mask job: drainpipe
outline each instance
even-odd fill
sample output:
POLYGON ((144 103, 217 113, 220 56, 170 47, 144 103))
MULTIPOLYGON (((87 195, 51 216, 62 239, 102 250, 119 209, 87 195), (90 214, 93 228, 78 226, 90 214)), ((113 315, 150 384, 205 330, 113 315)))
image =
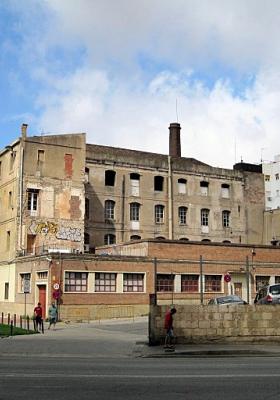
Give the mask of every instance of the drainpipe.
POLYGON ((124 242, 124 232, 125 220, 124 222, 125 216, 125 175, 123 175, 122 184, 121 201, 122 201, 121 216, 121 241, 124 242))
POLYGON ((173 238, 173 204, 172 177, 171 157, 169 154, 168 159, 168 231, 169 239, 172 240, 173 238))
POLYGON ((22 243, 23 231, 22 233, 23 225, 23 197, 23 173, 24 153, 24 137, 23 137, 20 144, 20 167, 19 186, 19 236, 18 249, 22 251, 22 243))

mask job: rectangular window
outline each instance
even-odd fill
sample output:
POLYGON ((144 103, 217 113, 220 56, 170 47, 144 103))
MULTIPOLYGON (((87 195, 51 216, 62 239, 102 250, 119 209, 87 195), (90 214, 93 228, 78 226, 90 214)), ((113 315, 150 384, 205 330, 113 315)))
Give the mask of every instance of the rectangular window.
POLYGON ((182 275, 181 278, 181 291, 184 292, 198 292, 199 290, 199 276, 197 275, 182 275))
POLYGON ((201 181, 203 182, 200 182, 200 192, 202 196, 208 196, 208 191, 209 183, 205 181, 201 181))
POLYGON ((65 292, 87 292, 88 273, 80 272, 65 272, 65 292))
POLYGON ((144 292, 144 274, 139 274, 133 273, 129 274, 125 273, 123 276, 123 291, 126 292, 144 292))
POLYGON ((71 154, 65 154, 64 157, 64 170, 66 178, 71 178, 73 174, 73 155, 71 154))
POLYGON ((187 183, 186 179, 180 178, 182 179, 178 179, 178 193, 181 194, 186 194, 186 191, 187 183))
POLYGON ((270 181, 270 175, 265 175, 265 181, 268 182, 270 181))
POLYGON ((164 206, 162 205, 156 205, 155 208, 155 222, 156 224, 160 224, 164 223, 164 206))
POLYGON ((174 290, 174 275, 172 274, 157 274, 157 291, 160 292, 173 292, 174 290))
POLYGON ((231 197, 229 195, 230 186, 227 184, 222 184, 221 187, 221 194, 222 198, 227 198, 231 197))
POLYGON ((276 173, 275 175, 275 179, 278 180, 279 180, 279 173, 276 173))
POLYGON ((205 275, 205 292, 221 292, 222 275, 205 275))
POLYGON ((209 210, 207 209, 202 209, 201 212, 201 226, 208 226, 209 224, 209 210))
POLYGON ((38 198, 39 190, 37 189, 27 189, 27 207, 28 211, 34 212, 36 216, 36 214, 38 206, 38 198))
POLYGON ((117 274, 115 273, 96 273, 95 276, 95 292, 116 292, 116 278, 117 274))
POLYGON ((8 206, 9 208, 13 208, 12 194, 11 190, 8 194, 8 206))
POLYGON ((88 219, 89 219, 89 199, 87 198, 85 198, 85 218, 88 219))
POLYGON ((10 157, 10 171, 12 171, 14 167, 15 158, 16 154, 16 152, 12 151, 11 150, 10 157))
POLYGON ((10 242, 11 232, 9 231, 7 231, 6 240, 6 250, 9 251, 10 249, 10 242))
POLYGON ((43 280, 47 279, 48 277, 48 271, 39 271, 41 272, 37 272, 37 275, 38 279, 43 280))
POLYGON ((37 153, 37 162, 39 163, 44 162, 45 158, 45 152, 46 151, 42 150, 39 149, 37 153))
POLYGON ((130 206, 130 221, 139 221, 140 213, 140 204, 136 203, 131 203, 130 206))
POLYGON ((280 282, 280 276, 275 276, 275 284, 279 284, 280 282))
POLYGON ((9 299, 9 283, 7 282, 5 282, 5 288, 4 295, 4 299, 7 300, 9 299))
POLYGON ((230 225, 230 211, 228 211, 224 210, 222 213, 222 221, 223 227, 229 227, 230 225))
POLYGON ((179 225, 186 225, 187 209, 186 207, 179 207, 178 212, 179 225))
POLYGON ((256 276, 255 279, 256 287, 256 291, 259 291, 262 287, 267 286, 269 285, 270 277, 271 276, 256 276))
POLYGON ((132 173, 130 174, 131 190, 131 195, 134 196, 139 196, 140 190, 140 175, 136 173, 132 173))
POLYGON ((30 289, 30 286, 31 274, 29 273, 22 273, 20 274, 19 291, 23 294, 28 285, 30 289), (28 282, 27 284, 25 283, 26 281, 28 282))

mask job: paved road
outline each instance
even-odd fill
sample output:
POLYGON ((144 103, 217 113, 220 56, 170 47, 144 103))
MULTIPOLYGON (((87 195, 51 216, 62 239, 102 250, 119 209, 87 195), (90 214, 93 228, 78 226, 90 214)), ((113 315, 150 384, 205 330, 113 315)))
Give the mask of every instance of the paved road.
POLYGON ((0 400, 20 399, 101 400, 137 399, 186 400, 249 400, 278 399, 280 395, 280 357, 194 358, 190 357, 162 358, 143 358, 137 350, 142 345, 135 345, 147 341, 146 320, 139 320, 131 324, 126 321, 102 324, 76 325, 66 327, 62 325, 54 332, 48 332, 44 335, 29 336, 0 340, 0 400))

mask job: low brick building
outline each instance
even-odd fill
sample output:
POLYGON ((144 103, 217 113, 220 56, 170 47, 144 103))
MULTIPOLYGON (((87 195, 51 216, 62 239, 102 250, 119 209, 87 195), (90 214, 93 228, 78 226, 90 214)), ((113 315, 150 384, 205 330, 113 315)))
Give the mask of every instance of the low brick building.
POLYGON ((29 315, 38 301, 42 303, 45 310, 53 299, 58 301, 60 318, 64 320, 90 320, 117 317, 128 317, 148 314, 151 301, 162 305, 207 304, 210 298, 226 294, 238 294, 245 300, 252 304, 257 289, 267 283, 280 282, 280 247, 268 246, 255 246, 196 242, 166 241, 154 240, 141 240, 117 246, 110 246, 99 248, 96 254, 61 254, 57 253, 19 257, 16 261, 14 274, 6 278, 15 293, 11 301, 2 302, 2 311, 8 312, 23 313, 25 308, 29 315), (28 279, 30 283, 30 293, 24 293, 24 283, 28 279), (224 279, 230 277, 228 282, 224 279))

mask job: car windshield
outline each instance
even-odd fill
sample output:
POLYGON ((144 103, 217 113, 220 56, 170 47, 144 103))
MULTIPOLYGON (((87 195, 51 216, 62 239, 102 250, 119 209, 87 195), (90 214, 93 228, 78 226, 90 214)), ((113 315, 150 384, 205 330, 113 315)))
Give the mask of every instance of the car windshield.
POLYGON ((238 302, 242 302, 242 299, 237 296, 227 296, 225 297, 217 298, 217 304, 222 304, 238 302))
POLYGON ((273 285, 275 286, 271 286, 270 291, 271 294, 274 295, 279 295, 280 293, 280 285, 273 285))

